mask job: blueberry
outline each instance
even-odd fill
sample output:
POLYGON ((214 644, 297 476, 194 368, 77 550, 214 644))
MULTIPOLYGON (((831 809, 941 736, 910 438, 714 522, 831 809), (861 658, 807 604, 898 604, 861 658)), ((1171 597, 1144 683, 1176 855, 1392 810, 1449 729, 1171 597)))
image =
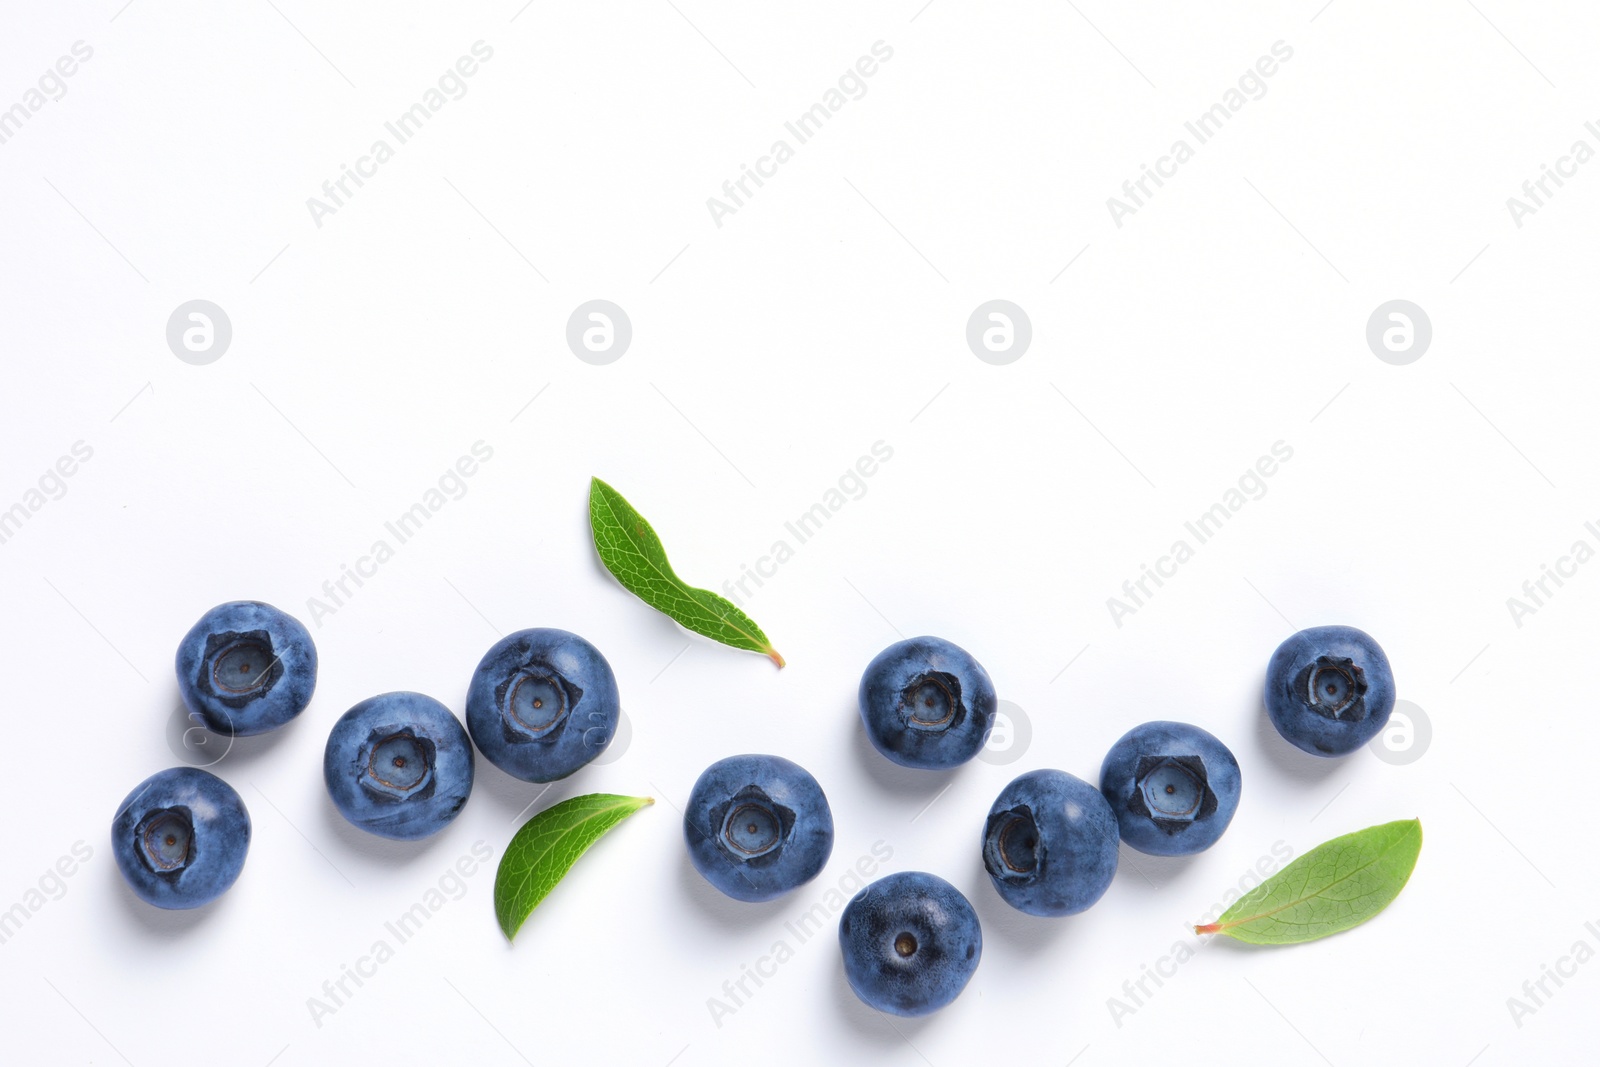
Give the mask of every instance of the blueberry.
POLYGON ((475 671, 467 697, 467 723, 473 740, 489 761, 513 777, 532 782, 548 782, 567 777, 600 754, 613 739, 620 714, 619 696, 612 669, 597 648, 579 636, 560 629, 539 628, 517 631, 498 642, 487 652, 475 671))
POLYGON ((1045 769, 1028 772, 1014 779, 1000 794, 990 809, 982 841, 982 859, 998 893, 1007 903, 1024 912, 1044 916, 1064 916, 1082 912, 1098 901, 1113 880, 1118 861, 1118 823, 1107 800, 1093 785, 1063 771, 1045 769))
POLYGON ((145 902, 164 909, 189 909, 201 906, 221 895, 235 882, 245 862, 251 835, 250 818, 239 794, 219 777, 198 768, 178 767, 156 773, 139 784, 123 801, 112 823, 112 849, 117 865, 134 892, 145 902))
POLYGON ((310 634, 299 621, 268 604, 252 601, 224 603, 206 612, 181 641, 175 661, 179 690, 185 705, 212 731, 224 735, 248 736, 274 730, 299 715, 310 702, 316 684, 318 656, 310 634))
POLYGON ((845 906, 840 925, 840 942, 846 976, 856 995, 871 1008, 902 1016, 926 1015, 948 1005, 962 992, 980 962, 983 938, 978 918, 968 899, 949 882, 923 872, 897 872, 868 885, 845 906))
POLYGON ((1157 721, 1141 724, 1125 734, 1112 746, 1102 765, 1100 787, 1118 821, 1122 840, 1137 850, 1153 855, 1174 856, 1198 853, 1213 845, 1226 829, 1238 806, 1241 784, 1240 767, 1230 750, 1211 733, 1188 723, 1157 721))
POLYGON ((1385 727, 1396 699, 1391 667, 1382 649, 1368 634, 1350 626, 1334 625, 1309 628, 1294 634, 1277 647, 1268 664, 1264 690, 1266 707, 1274 726, 1285 739, 1306 752, 1325 757, 1345 755, 1365 745, 1385 727))
POLYGON ((692 789, 684 813, 684 832, 691 862, 710 884, 729 897, 750 902, 771 900, 814 878, 822 870, 832 851, 834 831, 831 810, 825 795, 813 776, 797 764, 778 756, 749 754, 729 757, 715 762, 700 775, 692 789))
POLYGON ((363 700, 340 717, 330 733, 324 753, 324 779, 330 796, 343 818, 367 832, 394 839, 418 840, 440 831, 457 816, 468 800, 474 780, 474 752, 465 730, 446 706, 430 697, 415 692, 394 692, 363 700))
POLYGON ((892 761, 910 767, 934 769, 952 768, 973 758, 985 745, 993 724, 997 701, 994 687, 986 671, 970 654, 952 643, 936 637, 920 637, 899 641, 880 652, 869 664, 860 683, 859 702, 861 717, 874 748, 892 761))

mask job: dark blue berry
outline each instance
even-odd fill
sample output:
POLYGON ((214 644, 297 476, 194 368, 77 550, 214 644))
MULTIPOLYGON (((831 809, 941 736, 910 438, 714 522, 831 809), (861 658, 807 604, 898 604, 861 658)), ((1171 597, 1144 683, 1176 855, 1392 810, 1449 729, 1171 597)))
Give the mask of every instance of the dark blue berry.
POLYGON ((475 671, 467 697, 467 725, 473 741, 491 763, 512 776, 531 782, 550 782, 568 776, 598 756, 613 740, 620 714, 620 701, 613 671, 597 648, 576 634, 554 628, 535 628, 514 632, 492 646, 475 671))
POLYGON ((1119 826, 1107 800, 1093 785, 1063 771, 1046 769, 1028 772, 1013 780, 1001 793, 989 811, 982 842, 983 863, 997 891, 1006 902, 1027 913, 1044 916, 1066 916, 1086 910, 1102 897, 1117 871, 1119 826))
POLYGON ((1365 745, 1382 731, 1395 705, 1395 685, 1390 665, 1382 649, 1369 635, 1351 626, 1332 625, 1303 629, 1287 639, 1275 650, 1268 664, 1264 690, 1266 708, 1275 728, 1285 739, 1306 752, 1325 757, 1346 755, 1365 745))
POLYGON ((420 839, 442 830, 460 813, 470 795, 475 776, 472 744, 457 718, 441 703, 420 693, 394 692, 367 699, 351 708, 335 723, 324 750, 324 780, 332 801, 346 820, 368 832, 393 839, 420 839))
POLYGON ((183 638, 175 658, 179 692, 186 706, 213 732, 231 736, 255 735, 280 727, 300 714, 310 702, 317 680, 318 656, 310 634, 299 621, 266 603, 239 601, 220 605, 207 612, 183 638))
POLYGON ((877 655, 866 669, 859 687, 859 711, 873 747, 892 761, 910 767, 934 769, 951 768, 972 759, 985 744, 993 725, 997 701, 994 687, 984 668, 967 651, 937 637, 918 637, 894 643, 877 655))
POLYGON ((701 774, 692 789, 684 813, 684 833, 691 861, 709 883, 725 894, 738 900, 754 902, 773 899, 816 877, 832 852, 834 831, 832 815, 826 796, 812 775, 797 764, 777 756, 749 754, 719 759, 701 774))
POLYGON ((840 942, 846 976, 856 995, 871 1008, 901 1016, 917 1016, 932 1013, 953 1001, 965 987, 981 961, 982 935, 979 919, 967 898, 946 880, 924 872, 898 872, 868 885, 846 905, 840 923, 840 942))
POLYGON ((208 903, 226 891, 240 875, 249 847, 252 825, 239 793, 217 776, 198 768, 178 767, 148 777, 125 798, 112 823, 112 851, 119 869, 136 894, 145 902, 164 909, 191 909, 208 903))
POLYGON ((1235 757, 1223 743, 1207 731, 1187 723, 1156 721, 1136 726, 1116 742, 1106 756, 1101 769, 1101 789, 1119 823, 1122 840, 1141 852, 1167 856, 1186 855, 1203 851, 1218 840, 1233 817, 1240 798, 1241 774, 1235 757))

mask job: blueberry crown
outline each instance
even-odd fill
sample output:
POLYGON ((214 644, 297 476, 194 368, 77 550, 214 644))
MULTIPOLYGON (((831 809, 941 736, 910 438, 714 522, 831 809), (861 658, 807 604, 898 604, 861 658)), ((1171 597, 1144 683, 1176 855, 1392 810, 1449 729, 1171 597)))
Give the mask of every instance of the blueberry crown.
POLYGON ((961 685, 957 677, 947 672, 929 671, 914 677, 901 691, 899 709, 907 726, 912 729, 928 731, 943 731, 959 726, 965 719, 967 710, 962 701, 961 685))
POLYGON ((1150 819, 1155 826, 1169 835, 1177 834, 1193 823, 1211 816, 1218 809, 1218 800, 1208 781, 1208 775, 1203 759, 1195 755, 1141 755, 1135 768, 1135 787, 1127 802, 1128 809, 1135 814, 1150 819))
POLYGON ((284 672, 281 656, 275 653, 271 635, 265 629, 245 632, 225 631, 208 634, 196 681, 198 690, 213 697, 227 707, 237 709, 268 694, 283 676, 284 672))
POLYGON ((1310 711, 1336 721, 1359 722, 1366 718, 1367 710, 1364 697, 1369 687, 1363 670, 1350 659, 1323 655, 1301 670, 1294 681, 1294 690, 1310 711))

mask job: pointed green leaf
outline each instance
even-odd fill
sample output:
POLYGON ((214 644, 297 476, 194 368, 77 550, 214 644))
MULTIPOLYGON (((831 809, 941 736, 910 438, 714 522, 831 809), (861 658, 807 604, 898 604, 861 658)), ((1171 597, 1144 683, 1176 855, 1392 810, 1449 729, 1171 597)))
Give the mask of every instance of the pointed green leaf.
POLYGON ((653 528, 614 488, 597 478, 591 478, 590 517, 594 542, 601 561, 625 588, 687 629, 732 647, 766 654, 781 668, 785 662, 755 622, 731 602, 707 590, 691 587, 676 575, 653 528))
POLYGON ((605 833, 640 808, 654 803, 652 798, 601 794, 591 794, 568 799, 536 814, 518 830, 505 850, 497 871, 494 888, 494 902, 497 921, 508 940, 512 940, 529 915, 567 873, 578 858, 605 833))
POLYGON ((1417 862, 1422 842, 1421 822, 1414 819, 1378 825, 1327 841, 1291 862, 1227 909, 1215 923, 1194 927, 1197 934, 1221 933, 1252 944, 1291 944, 1319 939, 1355 927, 1381 912, 1403 890, 1417 862))

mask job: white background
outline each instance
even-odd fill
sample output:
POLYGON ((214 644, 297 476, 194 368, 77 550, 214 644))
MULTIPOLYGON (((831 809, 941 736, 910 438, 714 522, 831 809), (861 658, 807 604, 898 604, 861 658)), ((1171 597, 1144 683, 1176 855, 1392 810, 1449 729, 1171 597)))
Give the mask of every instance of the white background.
POLYGON ((94 54, 0 149, 1 509, 18 502, 78 440, 94 455, 0 550, 8 729, 0 903, 31 915, 0 947, 8 1062, 310 1064, 403 1054, 410 1062, 963 1064, 1007 1050, 1041 1063, 1513 1064, 1579 1062, 1600 968, 1586 963, 1519 1020, 1506 1002, 1594 933, 1592 627, 1598 578, 1582 568, 1518 626, 1505 603, 1600 519, 1594 496, 1593 274, 1600 165, 1583 168, 1519 228, 1505 204, 1600 118, 1588 7, 1471 2, 1192 5, 817 3, 779 12, 710 1, 314 5, 299 1, 8 3, 0 36, 0 109, 17 102, 79 40, 94 54), (115 872, 106 829, 124 793, 178 758, 172 656, 183 632, 215 602, 262 598, 299 616, 478 440, 494 458, 314 633, 323 664, 314 704, 279 734, 240 743, 212 768, 240 790, 255 823, 249 862, 232 892, 199 913, 161 914, 135 900, 115 872), (371 840, 341 822, 320 783, 326 730, 357 699, 404 688, 461 706, 470 671, 498 633, 541 624, 582 632, 610 657, 633 731, 624 751, 542 794, 480 762, 475 797, 449 830, 420 845, 371 840), (1090 778, 1115 737, 1147 718, 1190 719, 1224 738, 1244 766, 1243 804, 1220 844, 1187 862, 1128 854, 1102 903, 1071 920, 1036 920, 1005 908, 982 874, 976 841, 990 801, 1015 772, 1050 765, 1090 778), (708 1006, 881 840, 893 855, 879 870, 927 869, 967 891, 985 926, 983 963, 960 1000, 928 1020, 890 1022, 848 992, 831 930, 804 945, 718 1026, 708 1006), (1416 876, 1391 910, 1357 932, 1286 950, 1210 943, 1129 1014, 1112 1005, 1278 842, 1297 854, 1338 833, 1414 815, 1427 834, 1416 876), (705 764, 740 751, 780 752, 813 770, 831 798, 838 834, 829 868, 786 900, 754 907, 719 898, 687 865, 676 808, 705 764), (619 588, 596 563, 586 528, 586 479, 604 476, 655 522, 683 575, 716 589, 754 562, 878 440, 894 457, 746 603, 790 666, 690 638, 619 588), (899 633, 965 645, 1032 724, 1028 750, 939 775, 893 769, 866 747, 853 706, 861 668, 899 633), (1266 657, 1295 627, 1350 622, 1378 637, 1434 739, 1412 763, 1303 757, 1270 732, 1258 698, 1266 657), (526 808, 590 790, 658 798, 597 846, 508 946, 492 920, 492 863, 319 1026, 308 1004, 481 839, 497 858, 526 808), (1105 603, 1280 440, 1294 456, 1144 607, 1115 625, 1105 603), (1281 39, 1294 56, 1144 207, 1117 227, 1105 205, 1281 39), (305 205, 481 39, 494 58, 320 228, 305 205), (881 39, 894 57, 721 228, 705 205, 881 39), (635 338, 617 363, 592 367, 566 348, 567 316, 594 297, 626 308, 635 338), (963 336, 972 309, 999 297, 1027 310, 1033 345, 1007 367, 980 362, 963 336), (1396 297, 1426 309, 1435 337, 1420 361, 1394 367, 1367 349, 1367 316, 1396 297), (226 310, 234 340, 210 366, 181 363, 164 339, 168 315, 196 297, 226 310), (78 840, 93 851, 53 898, 27 896, 78 840))

